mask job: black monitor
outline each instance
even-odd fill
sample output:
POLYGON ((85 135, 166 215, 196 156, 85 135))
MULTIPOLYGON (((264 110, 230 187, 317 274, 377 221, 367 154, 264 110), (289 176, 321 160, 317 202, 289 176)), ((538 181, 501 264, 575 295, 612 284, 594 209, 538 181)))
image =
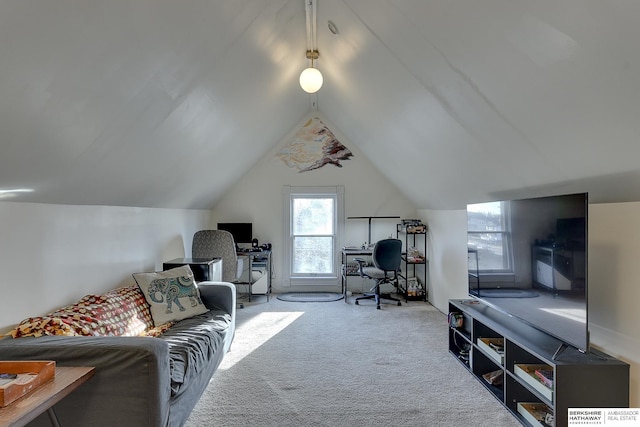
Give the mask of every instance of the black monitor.
POLYGON ((252 228, 252 223, 217 223, 217 229, 226 231, 230 232, 233 236, 236 244, 246 244, 251 243, 253 237, 252 228))

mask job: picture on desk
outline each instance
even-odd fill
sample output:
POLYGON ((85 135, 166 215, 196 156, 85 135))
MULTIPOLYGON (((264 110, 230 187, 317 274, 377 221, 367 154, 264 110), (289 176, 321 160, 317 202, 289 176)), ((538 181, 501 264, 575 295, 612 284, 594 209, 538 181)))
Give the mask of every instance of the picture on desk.
POLYGON ((0 388, 4 389, 10 385, 21 385, 26 384, 33 380, 38 374, 26 373, 23 374, 0 374, 0 388))
POLYGON ((17 374, 4 373, 0 373, 0 387, 1 387, 10 383, 17 378, 17 374))

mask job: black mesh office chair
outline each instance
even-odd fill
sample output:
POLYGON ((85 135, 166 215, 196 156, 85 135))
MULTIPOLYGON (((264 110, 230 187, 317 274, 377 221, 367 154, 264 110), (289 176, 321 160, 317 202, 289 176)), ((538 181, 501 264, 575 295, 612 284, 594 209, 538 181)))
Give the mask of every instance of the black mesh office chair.
POLYGON ((397 302, 398 307, 401 305, 401 300, 392 297, 388 294, 380 294, 380 285, 387 283, 391 283, 397 286, 398 272, 400 269, 401 261, 402 241, 398 239, 385 239, 377 242, 373 248, 372 259, 375 266, 366 266, 366 260, 359 258, 354 259, 358 262, 359 272, 360 276, 370 279, 375 280, 375 286, 367 293, 360 297, 356 298, 355 303, 358 306, 359 300, 366 299, 375 299, 377 309, 380 309, 380 302, 381 298, 397 302))

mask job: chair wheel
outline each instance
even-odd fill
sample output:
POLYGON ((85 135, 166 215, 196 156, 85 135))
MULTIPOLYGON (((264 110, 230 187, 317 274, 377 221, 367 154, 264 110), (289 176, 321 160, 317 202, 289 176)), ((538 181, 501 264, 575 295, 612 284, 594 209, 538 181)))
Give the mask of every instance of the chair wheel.
POLYGON ((382 308, 378 305, 376 308, 379 310, 382 308))
POLYGON ((355 302, 355 305, 359 305, 359 303, 357 299, 355 302))
POLYGON ((398 301, 397 306, 401 306, 402 305, 400 301, 399 303, 398 301))

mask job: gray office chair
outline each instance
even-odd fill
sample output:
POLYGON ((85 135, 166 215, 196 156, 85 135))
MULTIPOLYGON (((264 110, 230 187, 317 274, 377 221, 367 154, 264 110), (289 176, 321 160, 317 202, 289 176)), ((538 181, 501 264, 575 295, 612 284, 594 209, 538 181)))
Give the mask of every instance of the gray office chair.
POLYGON ((240 277, 243 270, 243 260, 237 256, 236 245, 232 234, 227 231, 221 230, 200 230, 194 234, 192 245, 192 257, 209 259, 216 258, 222 258, 222 280, 226 282, 236 282, 240 277))
POLYGON ((400 269, 401 261, 402 241, 398 239, 385 239, 377 242, 373 248, 372 259, 375 266, 366 266, 366 261, 360 257, 354 259, 358 264, 358 270, 361 277, 375 280, 375 286, 367 293, 360 297, 356 298, 355 304, 359 306, 359 300, 366 299, 375 299, 377 309, 380 309, 380 302, 381 298, 397 302, 397 306, 401 306, 401 301, 386 294, 380 294, 380 285, 387 283, 394 284, 397 288, 398 278, 398 272, 400 269))

